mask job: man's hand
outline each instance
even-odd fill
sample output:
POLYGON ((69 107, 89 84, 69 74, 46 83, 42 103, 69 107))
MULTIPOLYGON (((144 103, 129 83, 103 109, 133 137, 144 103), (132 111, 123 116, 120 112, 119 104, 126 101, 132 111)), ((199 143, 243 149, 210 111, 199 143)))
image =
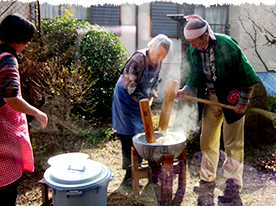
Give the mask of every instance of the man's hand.
POLYGON ((182 89, 180 90, 178 90, 175 95, 175 99, 182 100, 186 99, 185 98, 184 95, 187 95, 187 92, 182 89))
POLYGON ((238 103, 235 107, 234 109, 235 113, 242 114, 244 114, 246 109, 247 104, 246 106, 246 104, 242 104, 238 103))

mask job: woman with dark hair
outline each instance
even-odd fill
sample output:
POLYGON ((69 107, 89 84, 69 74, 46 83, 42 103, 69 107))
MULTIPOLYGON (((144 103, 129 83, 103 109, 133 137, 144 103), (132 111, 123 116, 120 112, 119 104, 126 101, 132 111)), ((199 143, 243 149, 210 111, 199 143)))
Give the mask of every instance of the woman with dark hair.
POLYGON ((20 52, 24 50, 33 36, 36 30, 33 24, 22 16, 15 14, 11 14, 2 21, 0 25, 0 109, 0 197, 1 205, 10 206, 14 206, 16 202, 18 183, 23 171, 33 172, 34 168, 34 162, 32 149, 29 137, 26 114, 33 116, 40 122, 42 128, 46 127, 48 119, 46 114, 29 104, 22 98, 20 86, 20 78, 18 69, 17 52, 20 52))
POLYGON ((0 26, 2 32, 0 34, 0 38, 2 42, 11 43, 28 43, 36 32, 36 29, 34 25, 22 16, 16 14, 12 14, 8 16, 2 21, 2 22, 0 26))
MULTIPOLYGON (((123 71, 115 87, 113 96, 112 113, 113 126, 114 128, 120 136, 122 147, 123 163, 122 167, 126 170, 124 181, 131 181, 131 147, 133 146, 132 139, 133 136, 144 131, 142 119, 140 111, 139 102, 141 99, 154 97, 154 101, 157 97, 157 88, 159 75, 163 59, 167 56, 173 42, 165 35, 159 34, 152 39, 148 44, 148 48, 136 51, 129 59, 124 66, 123 71)), ((139 160, 141 163, 142 159, 139 160)))

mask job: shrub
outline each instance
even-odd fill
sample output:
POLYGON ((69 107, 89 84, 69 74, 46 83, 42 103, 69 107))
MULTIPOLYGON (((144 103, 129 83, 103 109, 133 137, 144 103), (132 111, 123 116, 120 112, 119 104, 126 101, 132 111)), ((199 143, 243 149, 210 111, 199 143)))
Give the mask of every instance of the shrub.
MULTIPOLYGON (((78 39, 78 31, 81 29, 88 29, 91 25, 84 21, 81 22, 74 19, 68 10, 64 9, 63 15, 49 20, 41 20, 42 30, 42 34, 37 33, 33 41, 29 44, 28 48, 23 51, 19 61, 21 81, 22 83, 22 93, 23 97, 27 102, 36 107, 39 108, 45 103, 45 93, 44 89, 38 82, 43 83, 43 79, 42 75, 45 65, 54 64, 56 70, 62 70, 64 66, 69 66, 68 69, 72 69, 72 64, 77 61, 75 57, 78 39)), ((34 118, 28 116, 29 121, 34 118)))
MULTIPOLYGON (((123 45, 114 34, 107 30, 96 25, 94 26, 86 22, 81 22, 73 19, 69 12, 65 10, 64 15, 48 20, 42 20, 42 36, 38 34, 22 54, 19 61, 22 86, 22 93, 25 100, 40 109, 44 104, 43 110, 48 114, 49 122, 47 127, 49 131, 58 145, 63 148, 68 134, 79 135, 84 132, 90 133, 91 127, 83 117, 84 114, 92 120, 99 118, 111 116, 111 110, 112 96, 115 84, 119 76, 122 66, 126 59, 126 51, 123 45)), ((28 116, 29 121, 34 118, 28 116)), ((33 122, 34 129, 37 122, 33 122)), ((108 134, 104 135, 109 138, 108 134)))
MULTIPOLYGON (((45 102, 45 98, 57 96, 65 98, 69 98, 67 108, 73 108, 69 111, 75 112, 92 120, 103 117, 105 118, 111 116, 111 106, 113 89, 118 78, 123 64, 126 58, 126 51, 123 45, 114 34, 107 29, 97 26, 93 26, 87 22, 73 19, 69 11, 65 9, 63 15, 49 20, 42 20, 42 33, 40 38, 38 33, 34 40, 23 53, 20 62, 20 68, 22 84, 22 93, 25 100, 39 109, 45 102), (66 82, 68 87, 74 87, 73 83, 57 75, 64 75, 64 71, 68 72, 68 75, 81 75, 78 77, 84 79, 84 74, 89 81, 84 84, 90 85, 94 84, 77 102, 71 94, 65 94, 61 95, 63 87, 58 88, 57 80, 66 82), (50 75, 46 75, 45 72, 56 73, 57 77, 50 79, 50 75), (83 38, 82 33, 86 34, 83 38)), ((80 80, 80 84, 86 82, 80 80)), ((78 85, 84 87, 87 85, 78 85)))
POLYGON ((87 74, 85 68, 81 66, 80 62, 74 64, 70 67, 64 66, 60 67, 54 63, 50 62, 46 65, 45 65, 41 74, 40 85, 42 87, 43 93, 47 100, 46 104, 45 104, 49 118, 49 122, 48 124, 51 129, 52 135, 56 134, 56 139, 63 150, 64 146, 64 141, 66 136, 68 132, 75 135, 78 135, 82 133, 86 126, 83 121, 81 117, 72 113, 73 109, 77 107, 78 104, 87 98, 87 91, 93 86, 94 82, 87 74))
POLYGON ((79 36, 79 31, 85 29, 89 29, 92 25, 85 21, 79 21, 76 19, 72 19, 73 15, 66 9, 64 9, 64 13, 60 16, 49 20, 41 20, 42 30, 42 36, 41 34, 42 42, 42 50, 40 53, 41 57, 41 61, 45 61, 52 60, 56 62, 61 62, 61 64, 66 65, 70 64, 74 60, 76 52, 78 46, 79 36))
POLYGON ((108 118, 111 116, 112 102, 112 97, 115 85, 117 81, 120 74, 122 68, 127 58, 127 54, 126 50, 124 46, 119 40, 117 36, 105 28, 94 25, 85 35, 80 44, 80 54, 85 64, 88 69, 87 71, 92 77, 96 82, 89 92, 93 98, 90 98, 85 106, 90 112, 93 116, 98 118, 101 117, 108 118), (90 105, 94 105, 94 111, 92 106, 90 105))
POLYGON ((275 96, 269 97, 268 101, 269 109, 270 107, 271 112, 276 113, 276 93, 275 96))
POLYGON ((117 137, 114 131, 110 128, 106 129, 100 129, 94 134, 93 132, 92 134, 86 133, 84 132, 82 135, 86 140, 89 144, 96 145, 101 145, 107 141, 109 141, 116 138, 117 137))

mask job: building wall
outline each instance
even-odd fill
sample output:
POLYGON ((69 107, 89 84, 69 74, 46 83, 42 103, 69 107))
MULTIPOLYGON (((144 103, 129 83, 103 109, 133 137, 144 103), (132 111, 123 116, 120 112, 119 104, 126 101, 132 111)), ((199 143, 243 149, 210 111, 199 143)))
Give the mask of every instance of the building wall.
MULTIPOLYGON (((136 35, 135 31, 136 31, 135 25, 136 17, 135 19, 136 14, 135 9, 136 11, 136 6, 134 5, 126 4, 122 5, 121 10, 121 19, 122 29, 121 27, 122 34, 119 38, 124 44, 128 51, 130 55, 135 51, 140 49, 147 48, 147 43, 152 39, 151 35, 150 8, 150 3, 145 3, 137 5, 137 38, 136 40, 136 35)), ((158 95, 161 100, 164 96, 164 91, 165 91, 168 79, 173 79, 179 81, 180 74, 181 50, 181 39, 171 38, 173 42, 173 48, 166 57, 163 62, 162 69, 159 76, 163 79, 159 85, 158 91, 158 95)))
MULTIPOLYGON (((276 20, 276 18, 270 15, 264 15, 264 10, 272 9, 270 5, 243 4, 238 6, 236 5, 229 5, 229 22, 231 26, 230 35, 235 38, 243 50, 249 61, 252 65, 256 72, 265 72, 264 68, 260 61, 254 53, 254 49, 250 47, 250 43, 248 36, 244 33, 240 24, 237 20, 237 16, 243 14, 245 8, 250 10, 255 17, 263 16, 262 22, 270 23, 276 20)), ((162 99, 164 96, 164 92, 168 79, 172 79, 176 80, 180 83, 180 70, 179 72, 181 61, 181 39, 172 38, 173 44, 173 49, 167 56, 164 60, 162 68, 160 75, 163 81, 159 85, 158 95, 162 99)), ((146 47, 151 38, 150 9, 150 3, 144 3, 137 6, 138 8, 138 12, 137 16, 138 22, 137 26, 138 30, 137 49, 141 49, 146 47)), ((273 44, 271 47, 263 46, 259 47, 259 51, 265 61, 270 69, 276 69, 276 48, 273 44)), ((136 40, 133 34, 128 32, 121 36, 120 39, 125 45, 130 54, 134 52, 136 47, 134 46, 136 40)), ((122 20, 125 19, 124 21, 129 20, 129 15, 124 14, 125 4, 122 8, 122 20)), ((265 42, 264 37, 259 37, 258 43, 260 44, 265 42)), ((134 21, 130 25, 135 26, 134 21)), ((274 29, 274 34, 276 34, 276 29, 274 29)), ((135 7, 131 7, 133 11, 135 7)), ((131 14, 135 16, 135 12, 131 14)), ((123 28, 125 26, 122 21, 123 28)), ((247 26, 249 29, 250 27, 248 24, 247 26)), ((132 20, 135 17, 131 17, 132 20)), ((133 27, 133 32, 135 30, 133 27)))
MULTIPOLYGON (((148 43, 151 39, 150 3, 136 4, 130 4, 126 3, 121 5, 120 11, 121 19, 121 26, 113 29, 120 30, 120 34, 119 38, 124 44, 130 56, 135 50, 146 48, 148 43)), ((271 26, 273 34, 276 34, 276 23, 274 27, 273 24, 276 19, 271 12, 266 12, 269 10, 276 9, 276 6, 260 4, 259 5, 246 3, 247 4, 235 5, 229 5, 229 24, 231 25, 230 36, 236 39, 250 62, 253 66, 256 72, 264 72, 266 71, 254 52, 254 48, 251 47, 252 43, 250 40, 248 35, 246 35, 237 19, 238 16, 244 17, 245 9, 248 9, 252 18, 259 19, 261 22, 271 26)), ((173 49, 164 60, 160 76, 164 80, 160 83, 158 92, 160 97, 163 98, 168 79, 172 79, 180 81, 181 49, 181 39, 172 38, 173 44, 173 49)), ((276 70, 276 49, 275 44, 271 46, 260 46, 258 49, 262 57, 270 69, 276 70)), ((42 18, 49 18, 59 15, 59 5, 50 5, 45 3, 41 5, 41 14, 42 18)), ((77 5, 72 5, 69 9, 75 18, 89 20, 89 8, 77 5)), ((10 8, 8 13, 16 12, 30 18, 26 12, 30 11, 29 4, 23 4, 17 2, 10 8)), ((264 36, 258 36, 258 45, 262 45, 265 41, 264 36)), ((10 2, 1 2, 2 10, 8 7, 10 2)), ((246 24, 247 28, 252 32, 251 24, 246 24)))
POLYGON ((121 40, 124 44, 129 54, 132 54, 136 49, 136 5, 134 4, 125 4, 121 6, 121 26, 120 31, 121 29, 121 35, 119 36, 120 42, 121 40))
MULTIPOLYGON (((172 38, 173 44, 173 48, 168 54, 164 60, 163 59, 162 69, 160 73, 160 76, 162 80, 159 85, 158 90, 158 96, 162 99, 163 99, 168 79, 171 79, 179 81, 180 73, 180 69, 179 71, 180 65, 181 46, 178 39, 172 38)), ((150 4, 148 3, 144 3, 146 4, 142 4, 139 6, 138 23, 138 29, 139 27, 138 34, 139 38, 138 39, 138 46, 139 48, 143 48, 147 47, 147 43, 152 39, 151 34, 150 10, 150 4)))

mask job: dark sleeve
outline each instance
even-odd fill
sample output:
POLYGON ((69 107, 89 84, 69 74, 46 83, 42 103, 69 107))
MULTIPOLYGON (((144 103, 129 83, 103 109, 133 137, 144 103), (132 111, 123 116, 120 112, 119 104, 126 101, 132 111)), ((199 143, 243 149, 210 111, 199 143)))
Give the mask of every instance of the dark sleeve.
POLYGON ((145 66, 145 57, 142 53, 138 52, 136 52, 126 64, 123 74, 124 76, 124 78, 128 79, 127 82, 127 84, 125 86, 128 92, 132 97, 134 100, 138 102, 141 99, 145 98, 145 97, 141 91, 141 90, 138 89, 139 82, 143 75, 143 73, 145 66))
POLYGON ((239 103, 244 104, 248 104, 250 103, 250 99, 253 91, 253 86, 248 86, 250 87, 243 87, 241 91, 241 95, 239 101, 239 103))
POLYGON ((160 77, 160 73, 162 65, 162 62, 160 62, 160 66, 158 68, 159 71, 158 71, 156 80, 151 88, 151 90, 154 89, 157 91, 158 89, 158 85, 162 80, 160 77))
POLYGON ((19 81, 18 64, 16 58, 12 56, 6 56, 2 58, 0 62, 0 89, 1 101, 3 101, 3 98, 15 97, 18 96, 19 92, 20 85, 19 81))
POLYGON ((145 57, 142 53, 138 52, 137 52, 135 53, 134 53, 127 63, 126 63, 124 71, 124 74, 130 74, 135 75, 138 79, 141 78, 143 72, 145 67, 145 57))

